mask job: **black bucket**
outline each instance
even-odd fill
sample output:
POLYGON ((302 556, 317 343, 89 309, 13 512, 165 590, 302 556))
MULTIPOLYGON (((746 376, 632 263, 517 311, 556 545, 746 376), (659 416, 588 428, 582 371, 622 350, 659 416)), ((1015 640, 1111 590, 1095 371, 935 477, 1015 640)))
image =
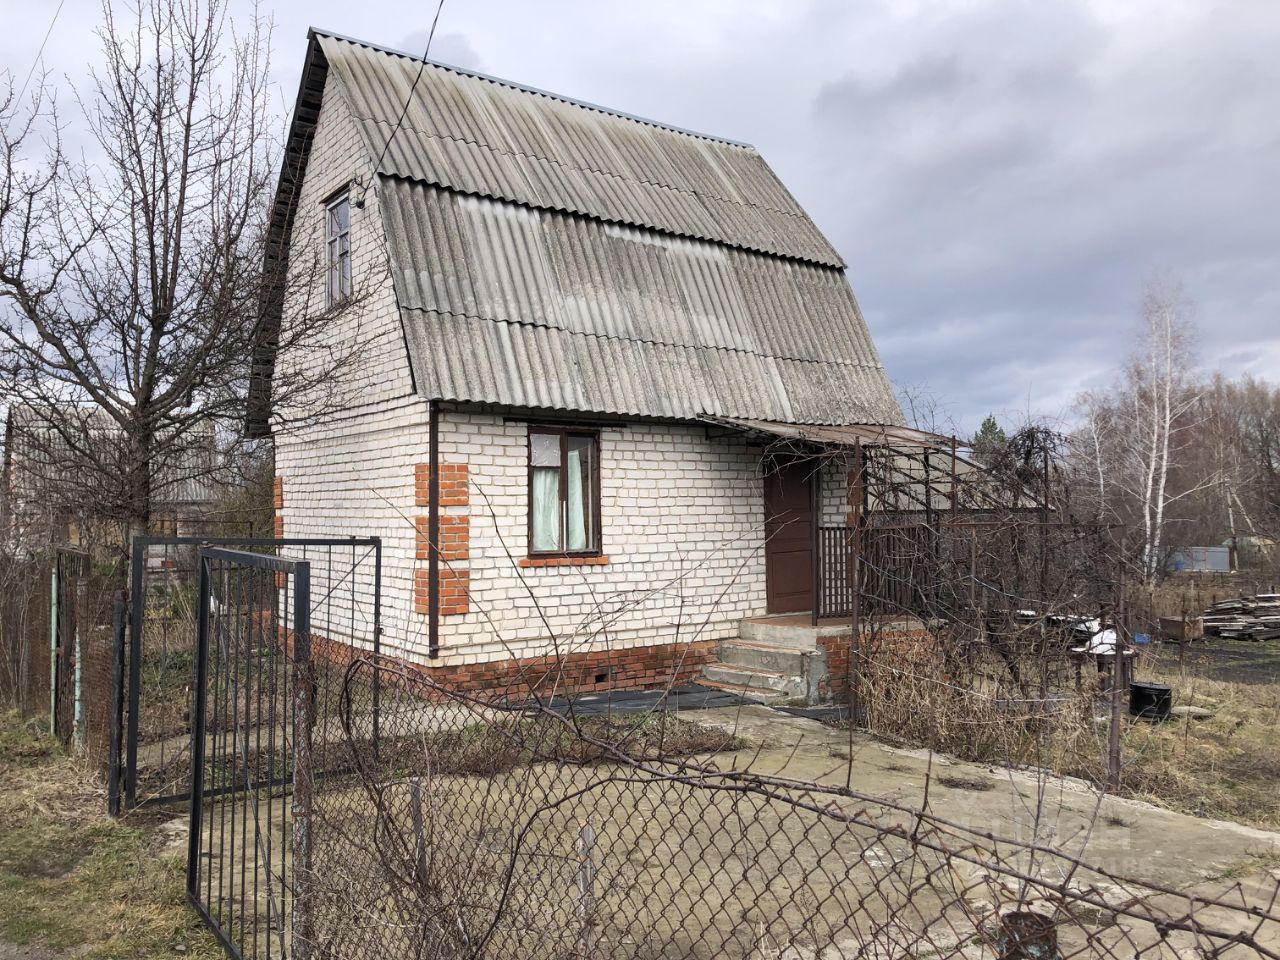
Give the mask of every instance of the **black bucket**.
POLYGON ((1130 685, 1130 696, 1129 711, 1132 716, 1154 721, 1165 721, 1170 715, 1172 704, 1172 690, 1170 685, 1161 683, 1146 681, 1133 681, 1130 685))
POLYGON ((996 945, 999 952, 999 960, 1059 960, 1060 956, 1057 942, 1056 925, 1053 918, 1041 913, 1030 911, 1014 911, 1002 916, 996 945))

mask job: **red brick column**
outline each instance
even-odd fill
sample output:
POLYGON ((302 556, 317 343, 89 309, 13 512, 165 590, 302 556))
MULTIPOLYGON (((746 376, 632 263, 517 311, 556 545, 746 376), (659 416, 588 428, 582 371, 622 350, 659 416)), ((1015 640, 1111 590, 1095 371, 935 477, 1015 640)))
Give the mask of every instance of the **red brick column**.
MULTIPOLYGON (((468 464, 440 463, 438 485, 440 513, 438 517, 439 531, 438 555, 440 563, 439 600, 441 617, 469 613, 469 572, 465 567, 469 558, 469 476, 468 464)), ((429 561, 432 547, 429 534, 429 514, 415 515, 415 558, 429 561)), ((430 508, 431 473, 430 464, 415 464, 415 505, 430 508)), ((416 613, 429 616, 429 570, 421 569, 415 572, 414 602, 416 613)))

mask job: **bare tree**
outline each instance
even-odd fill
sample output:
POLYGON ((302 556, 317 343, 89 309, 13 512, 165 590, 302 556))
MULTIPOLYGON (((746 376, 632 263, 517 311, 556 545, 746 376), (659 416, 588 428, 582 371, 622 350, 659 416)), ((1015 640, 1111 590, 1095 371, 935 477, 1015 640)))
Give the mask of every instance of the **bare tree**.
POLYGON ((1194 329, 1192 304, 1177 281, 1163 280, 1149 284, 1142 302, 1136 349, 1125 365, 1120 382, 1109 391, 1095 391, 1080 398, 1085 421, 1075 438, 1078 457, 1089 464, 1087 471, 1098 502, 1096 513, 1131 522, 1141 534, 1139 564, 1148 583, 1157 577, 1163 566, 1174 505, 1218 483, 1218 474, 1192 476, 1180 468, 1203 415, 1201 384, 1194 378, 1194 329))
MULTIPOLYGON (((162 489, 211 468, 209 457, 191 457, 192 436, 215 432, 221 446, 238 442, 258 320, 266 298, 279 295, 280 278, 263 275, 269 208, 279 162, 278 121, 269 101, 270 25, 255 14, 243 25, 231 22, 225 0, 145 0, 122 16, 104 1, 100 59, 85 90, 76 92, 82 128, 90 135, 87 156, 78 158, 64 146, 66 129, 49 86, 43 83, 26 109, 9 93, 0 104, 4 160, 0 188, 0 373, 14 402, 36 411, 33 436, 50 471, 73 482, 77 497, 99 516, 119 524, 127 539, 146 531, 162 489)), ((277 397, 313 388, 349 357, 332 357, 326 369, 308 368, 312 384, 275 382, 277 397)), ((289 283, 306 282, 307 265, 290 263, 289 283)), ((309 339, 314 331, 304 323, 291 325, 287 337, 309 339)))

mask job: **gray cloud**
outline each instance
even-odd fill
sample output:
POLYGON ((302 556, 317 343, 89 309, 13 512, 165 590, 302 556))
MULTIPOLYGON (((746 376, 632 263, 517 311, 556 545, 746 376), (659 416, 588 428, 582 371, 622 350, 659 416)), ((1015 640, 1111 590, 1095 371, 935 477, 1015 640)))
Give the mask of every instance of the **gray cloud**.
MULTIPOLYGON (((438 28, 435 37, 431 39, 430 55, 431 59, 467 69, 479 71, 483 69, 482 61, 467 35, 459 32, 442 30, 438 28)), ((429 29, 422 29, 408 34, 394 45, 397 49, 419 54, 426 50, 429 36, 429 29)))
MULTIPOLYGON (((1280 5, 1271 0, 1238 0, 1226 6, 1191 0, 975 0, 921 3, 904 0, 748 0, 732 4, 664 0, 624 5, 572 0, 448 0, 432 52, 434 57, 677 124, 755 143, 841 251, 892 378, 905 384, 926 382, 970 431, 988 410, 1062 412, 1081 388, 1110 380, 1127 348, 1143 280, 1159 269, 1177 274, 1199 305, 1205 363, 1280 379, 1280 61, 1280 5)), ((425 44, 430 4, 407 23, 402 0, 275 0, 281 102, 292 102, 308 23, 415 51, 425 44)), ((79 75, 91 56, 95 0, 70 0, 46 58, 53 72, 79 75)), ((24 69, 48 22, 39 5, 12 4, 0 53, 24 69)))

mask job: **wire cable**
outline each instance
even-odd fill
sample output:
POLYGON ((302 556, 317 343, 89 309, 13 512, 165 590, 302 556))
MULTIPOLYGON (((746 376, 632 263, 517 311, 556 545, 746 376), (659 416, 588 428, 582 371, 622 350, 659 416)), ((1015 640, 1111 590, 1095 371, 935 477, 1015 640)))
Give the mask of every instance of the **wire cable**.
MULTIPOLYGON (((376 175, 387 152, 402 126, 417 87, 428 63, 428 57, 445 0, 438 0, 437 6, 428 35, 426 46, 420 62, 419 67, 396 122, 381 151, 373 167, 374 176, 376 175)), ((367 185, 361 192, 361 202, 367 190, 367 185)))
POLYGON ((25 93, 37 67, 41 61, 47 44, 66 0, 60 0, 30 69, 17 96, 15 103, 20 103, 25 93))

